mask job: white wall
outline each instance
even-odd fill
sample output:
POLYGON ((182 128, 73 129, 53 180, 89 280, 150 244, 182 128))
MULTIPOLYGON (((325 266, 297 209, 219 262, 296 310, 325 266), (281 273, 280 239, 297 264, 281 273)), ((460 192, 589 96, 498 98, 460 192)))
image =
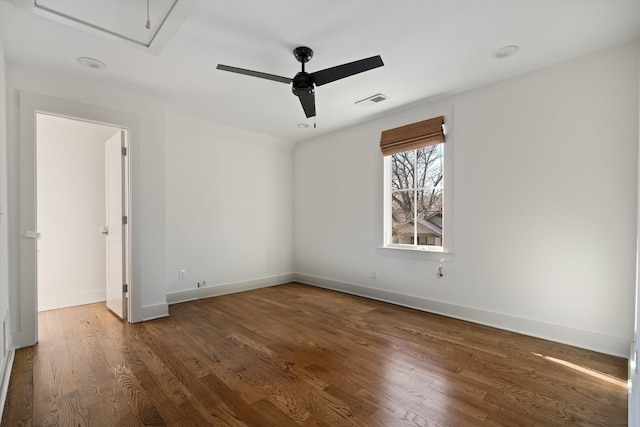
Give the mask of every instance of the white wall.
POLYGON ((105 141, 114 136, 120 139, 120 132, 118 128, 44 114, 39 114, 37 118, 37 197, 38 201, 37 230, 43 235, 38 242, 38 311, 104 301, 106 294, 106 248, 104 235, 100 234, 100 228, 105 225, 105 141))
POLYGON ((297 144, 294 156, 294 267, 299 280, 404 304, 622 356, 628 356, 628 344, 633 332, 633 313, 637 182, 639 51, 637 43, 614 48, 440 101, 437 105, 423 104, 358 126, 297 144), (445 279, 436 279, 437 257, 376 248, 382 243, 382 158, 378 147, 380 131, 430 117, 444 107, 452 107, 453 183, 453 253, 445 279), (371 279, 371 269, 377 269, 377 279, 371 279))
MULTIPOLYGON (((21 300, 20 278, 19 274, 20 214, 18 206, 20 185, 19 164, 19 91, 27 91, 41 96, 63 100, 53 103, 75 111, 82 118, 82 108, 89 114, 103 114, 126 118, 133 123, 130 151, 132 200, 130 219, 132 234, 132 294, 131 303, 134 308, 132 322, 167 314, 165 274, 163 267, 165 260, 165 180, 164 105, 158 101, 140 96, 124 90, 87 83, 81 79, 38 70, 9 62, 7 66, 7 89, 10 102, 8 109, 8 138, 10 230, 10 249, 11 299, 15 307, 21 300)), ((12 312, 12 327, 18 335, 31 325, 20 309, 17 314, 12 312)), ((30 345, 19 341, 16 345, 30 345)))
POLYGON ((7 158, 6 110, 6 70, 3 46, 0 38, 0 419, 2 415, 8 385, 10 360, 12 353, 5 350, 11 345, 10 322, 4 325, 4 319, 11 319, 9 296, 8 249, 8 223, 7 158))
POLYGON ((285 282, 291 279, 293 253, 292 229, 293 217, 292 190, 293 166, 293 144, 279 139, 176 114, 168 114, 166 141, 166 233, 167 259, 165 269, 169 303, 285 282), (197 289, 197 282, 207 280, 206 288, 197 289), (186 270, 185 280, 179 280, 179 270, 186 270))

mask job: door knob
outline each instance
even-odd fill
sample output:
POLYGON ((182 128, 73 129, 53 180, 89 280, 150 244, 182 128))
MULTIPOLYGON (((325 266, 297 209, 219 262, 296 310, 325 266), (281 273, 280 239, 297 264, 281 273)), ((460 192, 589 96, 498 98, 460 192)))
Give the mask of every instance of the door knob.
POLYGON ((22 234, 22 236, 28 238, 32 239, 39 240, 41 236, 41 233, 39 232, 34 231, 30 230, 25 230, 22 234))

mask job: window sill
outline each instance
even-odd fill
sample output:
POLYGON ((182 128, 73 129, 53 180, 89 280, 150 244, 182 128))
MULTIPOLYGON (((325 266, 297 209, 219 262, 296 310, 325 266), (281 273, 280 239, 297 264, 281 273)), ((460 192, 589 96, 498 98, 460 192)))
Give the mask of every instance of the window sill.
POLYGON ((376 252, 381 255, 388 256, 394 256, 408 258, 424 259, 438 261, 444 259, 445 262, 452 262, 453 258, 453 252, 444 250, 440 247, 426 247, 428 246, 418 247, 388 245, 386 246, 379 246, 376 248, 376 252))

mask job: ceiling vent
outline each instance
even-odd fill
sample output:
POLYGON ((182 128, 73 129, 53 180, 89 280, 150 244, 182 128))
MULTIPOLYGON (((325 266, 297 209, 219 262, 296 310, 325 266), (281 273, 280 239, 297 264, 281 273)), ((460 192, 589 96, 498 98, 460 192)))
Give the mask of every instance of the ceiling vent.
POLYGON ((377 94, 376 94, 356 102, 355 104, 364 107, 372 105, 383 101, 389 98, 385 95, 380 93, 377 94))

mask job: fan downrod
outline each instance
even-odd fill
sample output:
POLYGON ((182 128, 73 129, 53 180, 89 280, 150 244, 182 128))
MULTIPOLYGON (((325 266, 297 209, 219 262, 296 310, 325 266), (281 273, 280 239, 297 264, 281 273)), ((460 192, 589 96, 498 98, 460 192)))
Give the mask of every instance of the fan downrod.
POLYGON ((308 47, 304 46, 299 46, 301 47, 296 47, 293 51, 293 53, 295 57, 299 62, 303 64, 310 61, 313 56, 314 53, 312 49, 308 47))

